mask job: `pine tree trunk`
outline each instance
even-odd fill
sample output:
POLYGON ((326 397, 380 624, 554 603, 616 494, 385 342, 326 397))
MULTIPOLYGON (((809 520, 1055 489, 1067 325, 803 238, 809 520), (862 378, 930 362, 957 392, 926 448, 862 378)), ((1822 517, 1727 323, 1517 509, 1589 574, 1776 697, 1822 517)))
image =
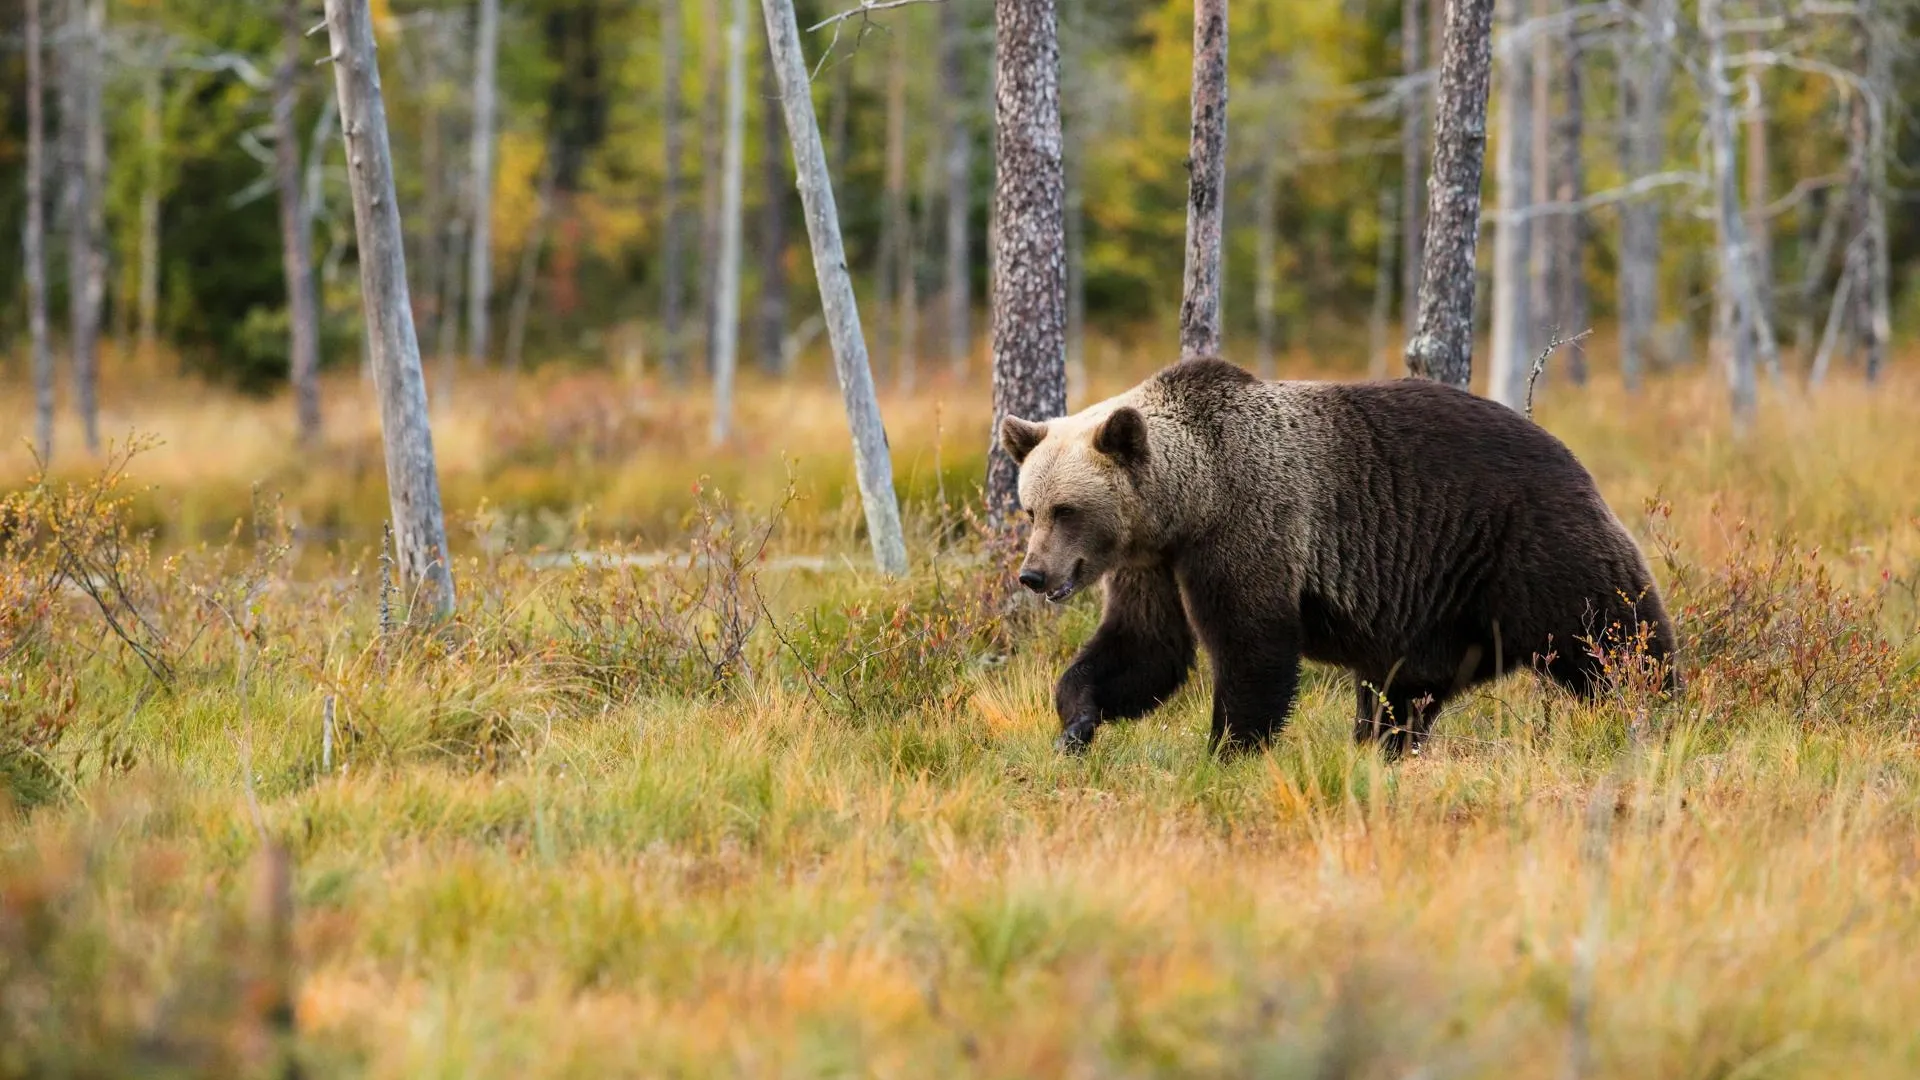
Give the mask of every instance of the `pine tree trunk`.
POLYGON ((1770 367, 1778 361, 1772 329, 1759 298, 1753 273, 1752 249, 1740 203, 1735 157, 1734 119, 1727 71, 1724 27, 1721 16, 1721 0, 1702 0, 1699 14, 1700 32, 1708 50, 1707 122, 1716 198, 1716 220, 1720 267, 1718 290, 1727 311, 1716 330, 1724 335, 1727 370, 1736 426, 1743 429, 1750 425, 1756 407, 1755 360, 1770 367))
POLYGON ((1181 316, 1181 360, 1186 361, 1220 356, 1222 347, 1221 304, 1223 269, 1222 245, 1225 196, 1228 88, 1227 84, 1228 0, 1195 0, 1191 121, 1185 267, 1181 316))
POLYGON ((98 353, 105 278, 104 222, 105 140, 102 88, 104 74, 101 53, 104 24, 104 0, 69 0, 62 128, 72 165, 67 171, 70 319, 70 345, 75 361, 76 399, 88 452, 99 450, 97 403, 98 353))
POLYGON ((990 438, 987 492, 990 521, 997 530, 1010 528, 1017 508, 1017 467, 1001 447, 997 432, 1005 415, 1040 421, 1064 414, 1066 403, 1064 360, 1065 272, 1063 149, 1059 94, 1059 49, 1053 0, 995 0, 995 128, 996 150, 994 257, 992 289, 993 421, 990 438))
POLYGON ((940 38, 945 160, 945 266, 943 287, 947 362, 956 378, 965 379, 971 352, 971 256, 969 232, 972 193, 971 158, 972 143, 967 104, 970 100, 966 77, 963 8, 952 2, 940 4, 940 38))
POLYGON ((1409 373, 1466 389, 1470 384, 1473 317, 1481 183, 1486 142, 1486 113, 1491 61, 1492 0, 1456 0, 1448 6, 1436 104, 1433 167, 1428 184, 1428 206, 1417 320, 1406 350, 1409 373))
MULTIPOLYGON (((1496 183, 1501 215, 1495 223, 1491 340, 1487 396, 1517 410, 1524 407, 1525 385, 1530 369, 1533 325, 1530 309, 1531 287, 1530 265, 1531 225, 1523 215, 1532 199, 1533 136, 1531 59, 1523 49, 1506 47, 1499 73, 1499 104, 1496 155, 1496 183)), ((1500 20, 1506 37, 1511 39, 1523 19, 1520 0, 1502 0, 1500 20)))
POLYGON ((683 45, 682 0, 663 0, 661 29, 662 47, 662 115, 663 131, 662 230, 661 363, 668 375, 676 380, 684 379, 682 231, 683 130, 682 125, 683 101, 681 59, 683 45))
POLYGON ((747 0, 729 0, 729 16, 726 28, 725 114, 720 215, 720 243, 717 256, 713 354, 714 406, 710 441, 721 446, 731 440, 734 381, 737 369, 738 337, 741 292, 745 121, 745 85, 747 0))
POLYGON ((136 355, 143 366, 152 364, 156 354, 159 293, 162 127, 163 93, 161 64, 155 64, 146 74, 142 91, 141 139, 142 143, 141 191, 138 210, 138 279, 136 289, 136 355))
POLYGON ((801 198, 817 282, 855 452, 855 471, 875 560, 883 572, 894 575, 906 574, 908 564, 886 437, 843 245, 827 160, 812 103, 810 81, 791 0, 762 0, 762 7, 801 198))
POLYGON ((318 325, 310 237, 302 189, 300 135, 295 122, 299 75, 303 69, 304 29, 298 0, 283 0, 281 6, 282 58, 276 74, 273 111, 276 151, 275 160, 289 321, 290 378, 295 398, 299 442, 310 446, 320 438, 321 420, 318 380, 319 354, 318 325))
MULTIPOLYGON (((1427 115, 1432 93, 1409 93, 1402 116, 1401 141, 1401 246, 1402 332, 1410 334, 1417 318, 1425 214, 1424 197, 1427 115)), ((1423 0, 1402 0, 1401 41, 1402 76, 1413 79, 1425 68, 1424 39, 1421 19, 1423 0)))
POLYGON ((53 362, 49 339, 45 245, 45 116, 41 0, 22 0, 25 9, 24 46, 25 51, 27 128, 25 193, 26 203, 22 240, 36 414, 36 451, 43 466, 51 462, 55 403, 53 362))
POLYGON ((467 292, 467 349, 471 358, 483 365, 490 360, 490 308, 492 301, 492 243, 491 232, 495 178, 494 159, 499 8, 500 0, 480 0, 474 52, 472 158, 472 197, 467 292))
MULTIPOLYGON (((1627 182, 1660 171, 1667 154, 1667 123, 1678 15, 1676 0, 1645 0, 1644 15, 1651 39, 1623 44, 1620 84, 1621 106, 1621 151, 1623 178, 1627 182)), ((1639 389, 1659 310, 1659 269, 1661 258, 1661 207, 1652 199, 1637 199, 1621 204, 1617 308, 1620 322, 1620 364, 1623 381, 1630 392, 1639 389)))
POLYGON ((364 308, 379 403, 395 545, 404 588, 439 619, 452 614, 455 599, 418 343, 411 314, 400 218, 368 0, 326 0, 326 16, 342 126, 346 137, 364 308))
POLYGON ((786 166, 788 154, 778 95, 777 81, 770 55, 761 72, 763 199, 758 242, 761 264, 758 304, 759 341, 756 349, 761 370, 769 376, 784 376, 784 346, 789 313, 789 289, 787 265, 787 204, 792 185, 786 166))

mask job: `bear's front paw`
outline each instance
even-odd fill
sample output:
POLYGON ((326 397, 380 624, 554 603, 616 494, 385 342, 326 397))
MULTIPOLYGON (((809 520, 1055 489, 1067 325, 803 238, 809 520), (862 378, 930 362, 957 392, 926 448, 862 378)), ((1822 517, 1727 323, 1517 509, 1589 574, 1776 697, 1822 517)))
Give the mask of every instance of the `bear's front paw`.
POLYGON ((1065 725, 1055 744, 1056 749, 1062 753, 1078 755, 1086 753, 1090 747, 1097 724, 1097 719, 1086 716, 1079 716, 1065 725))

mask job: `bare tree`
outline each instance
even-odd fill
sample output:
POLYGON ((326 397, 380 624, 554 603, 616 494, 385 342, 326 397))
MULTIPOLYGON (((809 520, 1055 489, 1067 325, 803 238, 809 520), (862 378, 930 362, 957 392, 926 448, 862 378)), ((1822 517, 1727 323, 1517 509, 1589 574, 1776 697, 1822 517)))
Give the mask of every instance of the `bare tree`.
POLYGON ((275 79, 273 118, 275 137, 275 162, 289 323, 290 380, 294 391, 300 443, 310 445, 320 436, 321 418, 318 380, 319 350, 317 302, 314 285, 308 216, 303 204, 300 136, 295 120, 304 37, 299 0, 283 0, 281 5, 282 55, 275 79))
POLYGON ((1525 49, 1513 45, 1523 18, 1521 0, 1501 0, 1499 18, 1505 33, 1499 75, 1496 151, 1496 184, 1500 210, 1495 225, 1491 339, 1487 396, 1517 410, 1523 407, 1533 348, 1533 322, 1529 308, 1530 290, 1531 223, 1526 213, 1532 199, 1532 120, 1533 88, 1530 58, 1525 49))
POLYGON ((379 401, 395 544, 402 579, 409 591, 439 619, 451 614, 455 599, 418 343, 411 313, 400 219, 368 0, 326 0, 326 13, 341 121, 347 147, 365 315, 379 401))
POLYGON ((683 43, 681 0, 663 0, 661 21, 662 75, 663 173, 661 202, 662 230, 661 363, 674 378, 684 378, 682 311, 683 294, 681 193, 683 154, 681 54, 683 43))
POLYGON ((1470 385, 1475 265, 1480 213, 1480 191, 1486 140, 1486 111, 1491 61, 1492 0, 1456 0, 1448 6, 1434 127, 1434 162, 1428 185, 1428 210, 1417 320, 1406 350, 1409 373, 1465 388, 1470 385))
POLYGON ((785 339, 788 320, 787 205, 792 183, 786 170, 787 150, 781 110, 777 107, 778 93, 777 81, 770 58, 761 71, 763 203, 758 227, 761 268, 758 300, 759 341, 756 349, 761 370, 770 375, 785 374, 785 339))
POLYGON ((722 183, 716 277, 716 298, 713 320, 713 364, 714 398, 711 439, 718 446, 731 438, 734 382, 737 368, 738 334, 741 290, 745 120, 746 0, 729 0, 729 17, 725 32, 726 62, 725 74, 726 114, 722 164, 722 183))
POLYGON ((1185 267, 1181 316, 1181 357, 1183 361, 1219 356, 1222 343, 1220 307, 1223 271, 1222 242, 1225 197, 1228 88, 1227 81, 1228 17, 1227 0, 1195 0, 1191 121, 1185 267))
MULTIPOLYGON (((1655 174, 1665 161, 1667 150, 1667 121, 1673 69, 1673 52, 1678 31, 1678 0, 1643 0, 1637 21, 1643 32, 1627 36, 1620 48, 1619 94, 1621 105, 1620 157, 1627 181, 1655 174)), ((1661 245, 1661 208, 1657 202, 1642 197, 1621 204, 1617 306, 1620 320, 1621 373, 1628 390, 1638 389, 1658 313, 1658 286, 1661 245)))
POLYGON ((1063 148, 1059 96, 1059 50, 1053 0, 996 0, 995 101, 996 175, 992 303, 993 401, 987 492, 990 519, 997 528, 1009 527, 1017 507, 1017 468, 996 437, 1003 417, 1011 414, 1035 421, 1063 415, 1066 405, 1064 358, 1065 289, 1063 148))
POLYGON ((62 83, 62 134, 72 167, 66 172, 69 252, 70 346, 74 359, 77 403, 89 453, 99 448, 97 403, 98 353, 106 269, 104 216, 106 163, 103 87, 104 0, 68 0, 64 35, 66 39, 62 83))
MULTIPOLYGON (((1570 26, 1560 37, 1563 73, 1561 111, 1551 128, 1552 144, 1550 201, 1577 207, 1586 195, 1583 143, 1585 126, 1584 43, 1578 30, 1570 26)), ((1555 236, 1548 317, 1551 326, 1558 326, 1568 337, 1589 328, 1590 302, 1585 273, 1589 224, 1585 210, 1577 209, 1546 219, 1555 236)), ((1585 384, 1587 375, 1583 345, 1571 347, 1565 367, 1575 385, 1585 384)))
POLYGON ((711 375, 716 369, 719 311, 719 260, 716 256, 722 243, 722 217, 724 73, 723 25, 719 0, 702 0, 702 83, 703 93, 699 125, 702 186, 701 227, 701 260, 703 343, 706 371, 711 375))
MULTIPOLYGON (((1752 262, 1756 293, 1770 323, 1775 319, 1772 237, 1768 213, 1771 166, 1767 104, 1763 94, 1762 73, 1756 69, 1748 69, 1742 84, 1746 100, 1743 107, 1745 136, 1744 147, 1746 223, 1752 250, 1752 262)), ((1765 43, 1757 32, 1754 43, 1756 49, 1765 43)), ((1770 373, 1777 377, 1781 373, 1776 369, 1770 373)))
POLYGON ((855 454, 855 470, 876 563, 885 574, 904 575, 908 565, 886 437, 839 228, 839 221, 824 149, 812 103, 809 78, 791 0, 762 0, 771 62, 775 69, 821 298, 855 454))
MULTIPOLYGON (((1401 134, 1401 226, 1402 332, 1410 334, 1416 321, 1424 226, 1424 185, 1427 115, 1430 93, 1409 93, 1403 107, 1401 134)), ((1402 0, 1400 40, 1403 77, 1411 79, 1423 73, 1425 62, 1421 14, 1423 0, 1402 0)))
POLYGON ((1848 251, 1853 283, 1856 335, 1865 347, 1864 373, 1869 382, 1876 381, 1883 368, 1890 338, 1889 251, 1887 216, 1887 110, 1898 100, 1892 72, 1891 51, 1904 40, 1903 11, 1889 9, 1883 0, 1860 0, 1854 11, 1858 26, 1858 55, 1863 78, 1849 98, 1849 124, 1853 145, 1849 169, 1850 202, 1854 217, 1856 239, 1848 251))
POLYGON ((492 243, 491 230, 495 176, 494 152, 500 0, 479 0, 474 49, 472 140, 471 147, 472 223, 470 240, 467 291, 467 345, 470 356, 485 364, 490 356, 489 312, 492 299, 492 243))
POLYGON ((1706 110, 1716 204, 1715 214, 1720 272, 1718 287, 1725 313, 1715 331, 1726 340, 1727 369, 1736 425, 1743 428, 1750 423, 1756 406, 1755 357, 1770 368, 1778 361, 1772 328, 1758 294, 1746 222, 1740 208, 1739 181, 1735 165, 1734 120, 1726 57, 1725 32, 1720 0, 1702 0, 1699 12, 1700 30, 1708 51, 1706 110))
POLYGON ((53 362, 49 341, 45 247, 45 132, 43 54, 40 0, 24 0, 27 131, 25 192, 26 204, 22 241, 28 299, 28 316, 36 408, 36 450, 43 464, 51 461, 55 402, 53 362))
POLYGON ((972 147, 965 62, 963 7, 955 2, 940 4, 940 54, 945 181, 945 266, 943 287, 947 360, 955 376, 965 377, 971 350, 971 255, 969 229, 972 198, 971 153, 972 147))

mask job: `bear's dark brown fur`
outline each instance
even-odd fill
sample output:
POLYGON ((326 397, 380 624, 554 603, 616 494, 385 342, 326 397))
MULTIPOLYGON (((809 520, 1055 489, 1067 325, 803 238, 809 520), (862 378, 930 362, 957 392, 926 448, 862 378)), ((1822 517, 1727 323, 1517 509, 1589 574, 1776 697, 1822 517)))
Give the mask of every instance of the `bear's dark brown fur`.
POLYGON ((1063 747, 1083 747, 1101 721, 1143 715, 1171 696, 1186 679, 1199 643, 1207 647, 1215 679, 1212 738, 1217 747, 1263 746, 1285 721, 1294 700, 1301 657, 1348 668, 1360 683, 1355 737, 1381 740, 1390 755, 1419 744, 1441 704, 1464 688, 1530 666, 1578 694, 1594 694, 1603 673, 1587 644, 1611 632, 1645 633, 1647 653, 1671 673, 1674 633, 1642 554, 1572 453, 1547 431, 1502 405, 1426 380, 1365 383, 1263 382, 1222 361, 1171 366, 1126 394, 1043 425, 1009 417, 1001 438, 1021 468, 1020 495, 1034 527, 1021 582, 1057 601, 1098 580, 1106 592, 1103 621, 1056 687, 1063 747))

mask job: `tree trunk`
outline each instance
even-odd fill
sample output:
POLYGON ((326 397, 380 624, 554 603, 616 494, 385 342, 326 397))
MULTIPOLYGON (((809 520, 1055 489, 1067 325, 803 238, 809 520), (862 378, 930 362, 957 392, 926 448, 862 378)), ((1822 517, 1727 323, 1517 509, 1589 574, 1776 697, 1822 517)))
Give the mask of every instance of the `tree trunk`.
POLYGON ((141 131, 142 148, 141 191, 138 210, 138 257, 136 355, 143 366, 152 364, 156 354, 159 293, 159 264, 162 145, 162 111, 164 106, 161 64, 155 64, 146 74, 143 85, 141 131))
POLYGON ((533 296, 537 286, 540 261, 551 224, 556 198, 559 150, 556 142, 549 142, 537 187, 534 222, 523 243, 509 315, 503 358, 506 369, 516 372, 521 369, 526 331, 533 296))
MULTIPOLYGON (((1766 215, 1770 184, 1770 158, 1767 110, 1760 75, 1757 71, 1748 70, 1743 81, 1747 102, 1745 121, 1745 198, 1747 213, 1746 225, 1752 249, 1752 261, 1755 289, 1765 316, 1770 323, 1775 321, 1776 306, 1773 301, 1774 283, 1771 227, 1766 215)), ((1766 47, 1763 38, 1756 34, 1753 46, 1757 49, 1766 47)), ((1768 373, 1776 379, 1781 375, 1777 366, 1768 373)))
POLYGON ((102 86, 104 76, 101 49, 104 27, 104 0, 69 0, 62 127, 72 165, 67 174, 71 348, 75 362, 76 394, 87 450, 93 452, 99 449, 97 405, 98 351, 105 278, 104 221, 105 141, 102 86))
POLYGON ((1369 378, 1377 379, 1385 377, 1387 366, 1388 322, 1393 291, 1392 280, 1396 206, 1395 191, 1387 185, 1381 185, 1379 193, 1375 288, 1369 323, 1369 345, 1366 369, 1369 378))
POLYGON ((43 466, 51 463, 55 401, 53 363, 49 340, 45 246, 45 131, 43 53, 40 0, 24 0, 27 131, 25 190, 26 204, 22 241, 27 293, 29 330, 36 412, 36 451, 43 466))
POLYGON ((1181 360, 1186 361, 1220 356, 1222 345, 1220 309, 1223 271, 1222 242, 1226 180, 1228 0, 1194 0, 1193 70, 1185 265, 1181 314, 1181 360))
POLYGON ((326 0, 326 17, 342 125, 346 137, 365 315, 379 401, 395 544, 401 576, 408 593, 422 600, 437 619, 451 615, 455 600, 418 344, 411 314, 400 219, 368 0, 326 0))
MULTIPOLYGON (((1524 215, 1532 200, 1533 179, 1532 120, 1533 88, 1530 58, 1524 49, 1506 46, 1501 64, 1496 159, 1496 182, 1501 214, 1495 225, 1491 339, 1487 396, 1517 410, 1524 408, 1525 386, 1530 369, 1534 327, 1531 311, 1531 225, 1524 215)), ((1522 22, 1521 0, 1502 0, 1500 20, 1510 42, 1522 22)))
POLYGON ((1699 15, 1700 29, 1708 51, 1707 121, 1716 197, 1716 220, 1720 265, 1719 293, 1724 299, 1728 316, 1718 330, 1724 333, 1731 395, 1736 426, 1743 429, 1750 425, 1756 407, 1755 356, 1770 368, 1778 361, 1773 332, 1757 293, 1751 250, 1740 205, 1735 156, 1734 121, 1727 70, 1721 0, 1702 0, 1699 15))
POLYGON ((682 316, 683 292, 681 187, 683 156, 681 51, 683 43, 682 0, 663 0, 661 29, 662 47, 662 114, 663 132, 662 229, 661 364, 669 376, 677 380, 685 378, 682 316))
POLYGON ((758 310, 759 341, 756 349, 761 370, 771 376, 784 375, 784 345, 788 320, 787 225, 787 202, 792 185, 786 169, 787 150, 778 98, 777 80, 769 57, 761 72, 763 197, 759 241, 761 264, 758 310))
MULTIPOLYGON (((1621 151, 1623 179, 1628 182, 1659 171, 1667 154, 1667 122, 1678 14, 1676 0, 1646 0, 1644 11, 1648 40, 1638 40, 1621 46, 1621 151)), ((1629 392, 1638 390, 1659 310, 1659 269, 1661 258, 1661 207, 1653 199, 1634 199, 1621 204, 1617 308, 1620 322, 1620 363, 1623 380, 1629 392)))
POLYGON ((877 334, 878 347, 876 361, 883 369, 891 365, 896 387, 904 381, 905 358, 901 350, 901 313, 899 309, 906 264, 906 155, 905 48, 897 41, 889 48, 886 87, 883 199, 879 259, 876 277, 877 306, 883 328, 893 332, 877 334))
POLYGON ((1065 284, 1062 132, 1059 105, 1059 49, 1053 0, 996 0, 994 276, 992 284, 993 422, 990 439, 987 493, 990 522, 996 529, 1008 529, 1017 509, 1017 467, 1001 446, 997 433, 1005 415, 1040 421, 1064 414, 1066 403, 1064 360, 1065 284))
POLYGON ((471 184, 472 194, 467 293, 467 347, 470 357, 484 365, 490 358, 489 316, 492 299, 492 249, 491 230, 495 179, 494 156, 499 8, 500 0, 480 0, 474 54, 471 184))
POLYGON ((1279 188, 1282 175, 1282 157, 1277 146, 1266 147, 1255 199, 1256 254, 1255 309, 1256 331, 1256 369, 1261 378, 1270 379, 1276 376, 1276 356, 1279 340, 1276 300, 1278 281, 1278 216, 1279 188))
POLYGON ((1824 308, 1818 298, 1839 237, 1841 213, 1844 209, 1844 200, 1833 200, 1828 188, 1817 188, 1810 192, 1807 204, 1799 211, 1800 235, 1800 250, 1805 253, 1801 277, 1796 293, 1795 348, 1802 363, 1811 364, 1816 346, 1817 317, 1824 308))
POLYGON ((321 421, 318 379, 319 339, 308 217, 303 204, 300 137, 295 118, 304 39, 299 0, 283 0, 281 7, 282 57, 276 76, 273 109, 276 153, 275 158, 283 249, 283 267, 288 303, 290 376, 295 399, 299 442, 310 447, 320 437, 321 421))
POLYGON ((832 185, 811 97, 808 67, 803 56, 791 0, 762 0, 772 63, 775 68, 821 299, 854 448, 856 477, 875 559, 881 570, 892 575, 906 574, 908 564, 886 437, 842 241, 832 185))
MULTIPOLYGON (((1573 205, 1585 199, 1584 140, 1584 48, 1580 35, 1570 27, 1563 35, 1564 69, 1562 110, 1553 129, 1552 200, 1573 205)), ((1590 299, 1586 279, 1586 251, 1589 227, 1586 211, 1574 210, 1551 219, 1558 234, 1557 257, 1551 311, 1567 337, 1591 328, 1590 299)), ((1569 349, 1564 364, 1573 384, 1584 385, 1588 377, 1584 349, 1577 344, 1569 349)))
MULTIPOLYGON (((1432 92, 1409 93, 1403 110, 1401 134, 1401 247, 1402 333, 1410 334, 1417 318, 1417 304, 1421 271, 1424 224, 1424 184, 1427 113, 1432 92)), ((1401 43, 1402 75, 1411 79, 1424 71, 1425 63, 1421 13, 1424 0, 1402 0, 1401 43)))
POLYGON ((721 246, 723 159, 724 56, 721 41, 723 30, 719 0, 702 0, 703 31, 703 94, 700 124, 700 150, 702 177, 702 232, 701 241, 703 346, 706 371, 710 376, 717 372, 717 360, 720 289, 718 254, 721 246))
POLYGON ((1890 277, 1888 228, 1886 215, 1888 146, 1886 115, 1898 98, 1892 70, 1892 51, 1896 42, 1905 42, 1904 11, 1888 12, 1880 0, 1860 0, 1858 7, 1864 65, 1865 93, 1854 92, 1854 111, 1864 125, 1863 207, 1861 273, 1858 280, 1862 317, 1859 331, 1865 343, 1864 375, 1868 383, 1876 382, 1883 369, 1890 338, 1890 277))
POLYGON ((971 205, 971 137, 967 104, 970 100, 966 83, 963 8, 952 2, 940 4, 940 33, 943 136, 945 155, 945 266, 943 286, 947 361, 956 378, 965 379, 971 352, 971 273, 969 228, 971 205))
POLYGON ((720 242, 717 255, 714 327, 713 370, 714 399, 711 440, 716 447, 731 440, 733 394, 737 362, 741 288, 745 119, 745 84, 747 0, 730 0, 726 37, 726 115, 722 167, 722 187, 720 213, 720 242))
POLYGON ((1406 354, 1409 373, 1463 388, 1470 386, 1472 333, 1481 184, 1486 138, 1486 112, 1491 60, 1492 0, 1455 0, 1448 7, 1436 105, 1433 167, 1428 184, 1428 210, 1417 320, 1406 354))

